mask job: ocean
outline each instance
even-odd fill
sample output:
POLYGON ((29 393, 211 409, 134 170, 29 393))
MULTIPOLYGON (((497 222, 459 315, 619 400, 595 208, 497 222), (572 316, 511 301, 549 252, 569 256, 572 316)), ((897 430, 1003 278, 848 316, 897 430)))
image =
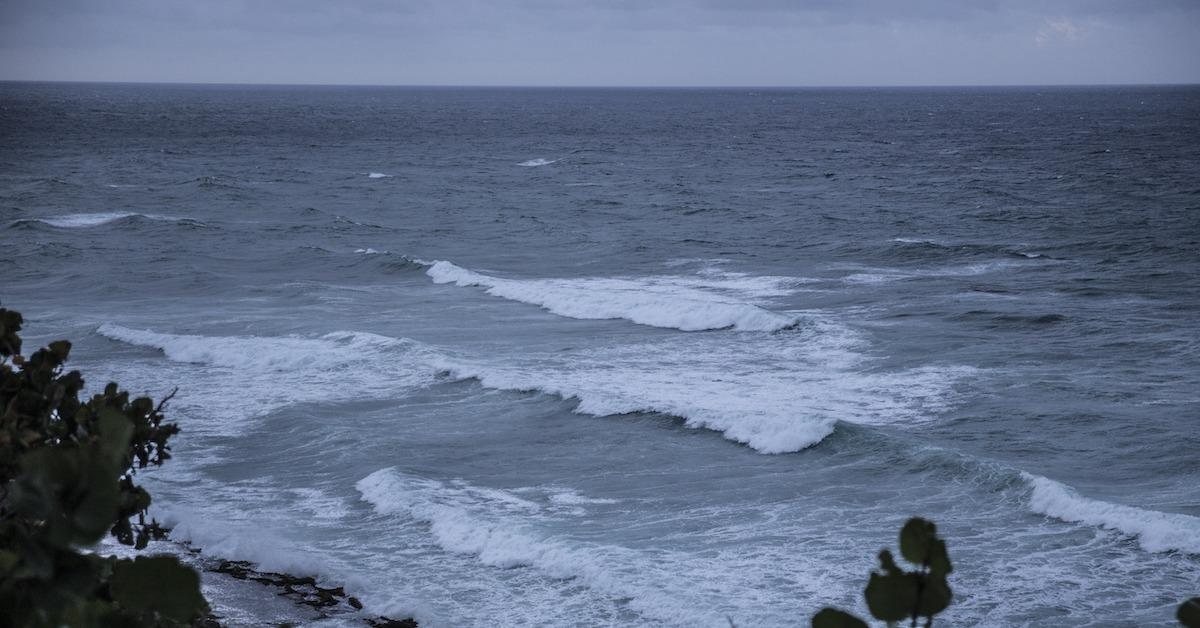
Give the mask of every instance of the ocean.
MULTIPOLYGON (((158 399, 178 388, 166 414, 183 427, 168 465, 139 475, 155 497, 154 514, 205 556, 240 559, 345 585, 370 615, 415 616, 423 626, 799 626, 826 604, 868 616, 861 592, 878 553, 914 514, 936 521, 955 566, 946 626, 1173 626, 1175 606, 1200 590, 1200 87, 827 89, 489 89, 0 83, 0 303, 25 314, 27 347, 67 337, 91 391, 111 380, 158 399)), ((252 610, 231 623, 267 622, 252 610)))

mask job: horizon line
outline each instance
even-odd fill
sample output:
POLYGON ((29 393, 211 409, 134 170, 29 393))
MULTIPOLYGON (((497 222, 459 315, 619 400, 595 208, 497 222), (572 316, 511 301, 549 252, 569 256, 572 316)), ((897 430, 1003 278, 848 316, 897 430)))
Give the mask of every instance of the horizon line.
POLYGON ((1003 88, 1099 88, 1122 87, 1198 87, 1200 82, 1173 82, 1051 83, 947 83, 843 84, 776 84, 764 85, 744 84, 722 85, 683 84, 675 85, 567 84, 483 84, 357 83, 307 83, 277 82, 159 81, 18 79, 0 78, 0 84, 11 83, 97 85, 114 85, 224 87, 310 87, 333 88, 404 88, 427 89, 554 89, 697 90, 746 89, 777 90, 800 89, 888 89, 1003 88))

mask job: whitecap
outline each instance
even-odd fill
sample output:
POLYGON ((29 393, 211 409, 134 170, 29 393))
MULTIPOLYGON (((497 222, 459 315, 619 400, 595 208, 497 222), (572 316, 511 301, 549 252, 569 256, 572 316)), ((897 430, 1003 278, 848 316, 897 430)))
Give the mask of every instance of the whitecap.
POLYGON ((32 219, 58 228, 85 228, 98 226, 131 217, 137 217, 160 221, 185 221, 189 219, 162 215, 137 213, 133 212, 99 212, 97 213, 86 213, 70 214, 32 219))
POLYGON ((364 477, 355 485, 361 496, 379 514, 406 517, 429 523, 431 534, 438 545, 449 552, 474 556, 482 564, 499 568, 532 567, 553 578, 578 580, 589 588, 628 600, 629 607, 641 614, 679 625, 715 625, 716 614, 687 604, 664 591, 665 584, 653 585, 644 574, 627 573, 632 565, 644 564, 646 557, 641 553, 615 545, 572 542, 566 539, 543 534, 533 525, 545 518, 537 511, 511 505, 512 500, 524 501, 506 491, 482 489, 462 482, 452 483, 418 477, 392 468, 385 468, 364 477))
POLYGON ((877 425, 915 425, 932 421, 956 402, 956 385, 977 372, 962 366, 935 366, 896 372, 872 372, 864 351, 866 339, 837 322, 810 316, 797 332, 781 336, 761 334, 745 337, 705 334, 625 346, 527 356, 518 360, 488 361, 441 355, 433 359, 438 368, 454 379, 474 379, 489 388, 517 391, 534 391, 576 401, 574 412, 596 416, 651 412, 679 417, 687 427, 707 429, 766 454, 795 452, 817 444, 833 432, 838 422, 877 425))
POLYGON ((499 278, 475 272, 446 261, 434 261, 426 271, 435 283, 482 288, 490 295, 540 306, 560 316, 585 320, 622 319, 644 325, 688 331, 731 329, 742 331, 777 331, 796 325, 795 317, 771 311, 739 299, 782 295, 791 292, 784 284, 799 281, 792 278, 759 278, 731 273, 712 277, 672 277, 545 279, 520 280, 499 278))
POLYGON ((96 333, 116 341, 161 351, 168 361, 165 365, 160 358, 124 359, 121 364, 126 371, 114 379, 156 394, 179 387, 179 395, 174 402, 198 418, 197 428, 233 433, 245 428, 247 420, 293 405, 356 399, 384 398, 436 382, 427 354, 431 349, 414 341, 360 332, 336 332, 316 337, 207 336, 163 333, 104 323, 96 333), (230 390, 244 391, 238 395, 220 394, 230 390))
POLYGON ((550 160, 542 158, 536 158, 522 162, 516 165, 527 167, 536 167, 543 166, 555 163, 559 161, 558 159, 550 160))
POLYGON ((1034 512, 1065 521, 1095 526, 1111 530, 1136 538, 1142 548, 1150 552, 1163 552, 1176 551, 1200 555, 1200 517, 1177 513, 1168 513, 1106 502, 1085 497, 1069 486, 1044 477, 1022 472, 1022 477, 1031 485, 1030 506, 1034 512))
POLYGON ((1020 262, 1004 260, 936 268, 915 269, 873 268, 849 274, 842 278, 843 282, 854 284, 878 284, 901 280, 921 278, 956 277, 964 277, 984 275, 1019 265, 1020 262))

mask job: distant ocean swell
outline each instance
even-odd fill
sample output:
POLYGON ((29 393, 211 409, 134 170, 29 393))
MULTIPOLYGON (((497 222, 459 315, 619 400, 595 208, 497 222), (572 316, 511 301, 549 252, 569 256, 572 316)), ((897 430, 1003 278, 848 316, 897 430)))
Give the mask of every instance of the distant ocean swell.
POLYGON ((166 222, 174 222, 188 224, 203 224, 190 218, 131 212, 97 212, 93 213, 84 213, 70 214, 33 218, 20 219, 11 224, 16 225, 34 223, 40 223, 54 227, 71 229, 95 227, 127 219, 139 219, 166 222))

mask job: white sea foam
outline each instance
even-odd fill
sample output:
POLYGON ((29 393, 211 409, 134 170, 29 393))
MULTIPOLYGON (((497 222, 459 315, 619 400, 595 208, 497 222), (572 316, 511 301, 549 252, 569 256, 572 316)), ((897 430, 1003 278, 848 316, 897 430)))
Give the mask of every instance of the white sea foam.
POLYGON ((532 525, 542 519, 534 504, 532 509, 519 498, 506 491, 483 489, 463 483, 446 483, 405 474, 392 467, 369 474, 355 485, 361 495, 379 514, 404 516, 427 522, 438 545, 450 552, 475 556, 482 564, 503 568, 529 566, 554 578, 575 579, 592 589, 629 600, 629 606, 643 615, 676 625, 714 625, 714 615, 683 602, 659 588, 668 583, 654 584, 655 576, 645 573, 654 570, 639 553, 621 547, 569 541, 545 534, 532 525))
POLYGON ((1101 527, 1136 538, 1143 549, 1150 552, 1178 551, 1190 554, 1200 554, 1200 517, 1148 510, 1083 497, 1070 487, 1047 478, 1023 472, 1022 477, 1031 485, 1030 506, 1035 512, 1065 521, 1101 527))
POLYGON ((506 515, 529 516, 538 514, 538 505, 502 491, 483 489, 461 483, 457 486, 404 474, 392 467, 372 473, 355 484, 363 498, 382 514, 404 514, 430 523, 435 537, 440 545, 453 552, 476 554, 484 564, 506 568, 543 562, 559 577, 570 577, 577 574, 569 572, 568 561, 555 560, 555 555, 546 556, 549 548, 538 547, 538 542, 526 532, 511 525, 499 525, 498 520, 506 515), (489 521, 476 518, 485 516, 489 521))
POLYGON ((375 172, 371 172, 366 175, 371 179, 390 178, 394 177, 394 175, 383 173, 375 172))
POLYGON ((814 445, 833 432, 836 422, 909 425, 931 420, 953 403, 955 385, 974 372, 966 367, 930 367, 897 372, 873 372, 862 351, 866 341, 846 326, 810 313, 800 331, 782 336, 687 335, 649 343, 576 351, 525 354, 487 361, 458 356, 408 340, 355 332, 339 332, 317 337, 208 336, 165 334, 107 324, 97 329, 100 334, 126 343, 159 349, 173 362, 197 367, 186 373, 154 366, 127 381, 149 380, 148 389, 169 389, 176 382, 187 382, 180 399, 225 419, 248 418, 296 403, 403 395, 406 388, 428 385, 439 371, 458 379, 475 379, 490 388, 541 392, 579 401, 574 411, 599 416, 651 411, 681 417, 689 427, 711 429, 764 453, 792 452, 814 445), (249 398, 225 399, 211 393, 233 386, 255 391, 249 398))
POLYGON ((246 560, 257 564, 258 569, 302 575, 323 575, 325 566, 321 560, 286 543, 281 543, 275 535, 252 524, 237 525, 213 522, 211 517, 185 508, 156 508, 154 515, 171 528, 171 536, 174 540, 189 543, 204 550, 205 554, 237 560, 246 560))
POLYGON ((290 337, 230 337, 164 334, 103 323, 97 330, 101 335, 127 343, 159 349, 172 361, 261 370, 288 371, 335 367, 342 363, 359 361, 364 351, 377 351, 383 349, 407 349, 416 345, 412 341, 359 332, 336 332, 316 338, 290 337))
POLYGON ((84 228, 98 226, 126 218, 135 216, 148 219, 162 221, 180 221, 185 219, 169 216, 128 212, 101 212, 97 213, 85 213, 71 214, 33 219, 55 227, 64 228, 84 228))
POLYGON ((1015 266, 1020 262, 1002 260, 997 261, 938 268, 918 269, 866 269, 862 272, 852 273, 842 278, 843 282, 855 284, 878 284, 907 279, 937 277, 962 277, 983 275, 1015 266))
POLYGON ((355 249, 355 253, 367 255, 386 254, 388 251, 379 251, 372 248, 358 248, 360 249, 355 249))
POLYGON ((329 402, 342 400, 382 398, 436 381, 426 354, 430 349, 413 341, 357 332, 337 332, 313 338, 295 337, 217 336, 167 334, 107 324, 98 327, 98 334, 129 344, 161 350, 170 362, 128 360, 121 362, 136 371, 121 375, 119 381, 142 390, 161 391, 180 386, 176 403, 204 425, 227 431, 240 429, 248 419, 294 404, 329 402), (219 391, 240 390, 246 394, 226 396, 219 391))
POLYGON ((617 504, 619 500, 604 498, 594 498, 583 495, 573 489, 555 489, 548 495, 548 499, 555 504, 572 505, 570 506, 593 504, 617 504))
POLYGON ((519 166, 530 167, 536 167, 543 166, 555 163, 559 161, 558 159, 552 160, 541 158, 537 158, 525 161, 518 164, 519 166))
POLYGON ((692 331, 733 328, 742 331, 775 331, 795 325, 794 317, 770 311, 740 299, 779 295, 790 292, 781 285, 787 278, 758 278, 730 273, 712 277, 673 277, 546 279, 515 280, 490 276, 462 268, 446 261, 435 261, 426 271, 435 283, 452 283, 459 286, 484 288, 491 295, 540 306, 558 315, 580 319, 624 319, 644 325, 692 331))
POLYGON ((742 338, 707 334, 650 343, 493 362, 438 357, 440 368, 455 378, 473 378, 489 388, 547 393, 579 401, 574 411, 599 416, 643 412, 658 412, 682 418, 688 427, 712 429, 764 453, 794 452, 816 444, 831 433, 838 420, 855 423, 912 425, 933 419, 953 404, 955 385, 975 372, 967 367, 930 367, 893 373, 871 372, 861 349, 865 343, 856 333, 834 322, 813 318, 798 333, 781 336, 758 335, 742 338))

